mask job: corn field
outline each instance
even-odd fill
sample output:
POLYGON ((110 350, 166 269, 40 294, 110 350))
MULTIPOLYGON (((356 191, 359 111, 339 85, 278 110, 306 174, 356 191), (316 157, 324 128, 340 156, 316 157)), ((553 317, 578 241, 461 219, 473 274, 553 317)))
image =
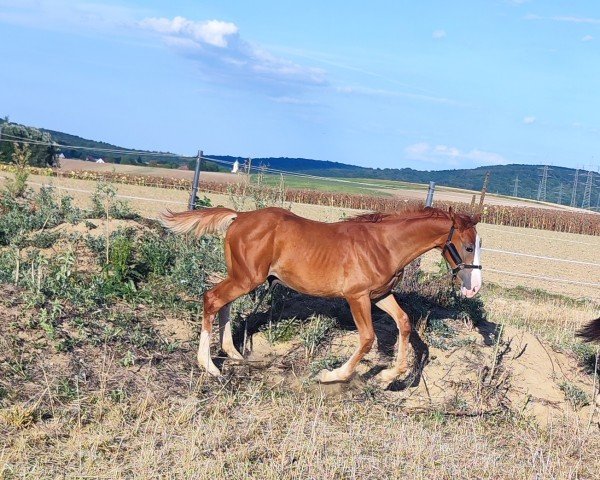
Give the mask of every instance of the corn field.
MULTIPOLYGON (((580 234, 600 235, 600 215, 592 213, 556 210, 531 207, 486 205, 481 213, 483 222, 491 224, 521 227, 580 234)), ((423 201, 336 192, 330 192, 307 189, 285 189, 282 193, 279 187, 269 187, 261 184, 261 188, 274 194, 283 195, 286 202, 300 203, 384 212, 399 211, 416 208, 423 205, 423 201)), ((57 177, 90 180, 104 180, 117 183, 184 190, 190 190, 192 182, 188 179, 138 175, 123 174, 114 172, 100 172, 80 171, 58 172, 49 168, 41 169, 31 168, 30 173, 57 177)), ((200 182, 200 191, 243 196, 248 192, 248 182, 232 183, 200 182)), ((434 206, 444 209, 451 207, 459 212, 472 213, 476 211, 467 203, 437 201, 434 206)), ((0 170, 11 171, 11 165, 0 165, 0 170)))

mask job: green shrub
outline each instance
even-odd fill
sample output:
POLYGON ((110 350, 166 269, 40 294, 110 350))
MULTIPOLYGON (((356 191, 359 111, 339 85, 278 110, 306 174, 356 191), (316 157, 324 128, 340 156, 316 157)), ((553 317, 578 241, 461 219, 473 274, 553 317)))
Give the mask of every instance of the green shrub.
POLYGON ((140 265, 148 271, 156 275, 164 276, 173 265, 175 258, 175 251, 172 244, 154 233, 150 233, 142 238, 138 247, 140 261, 140 265))
POLYGON ((28 244, 33 247, 43 249, 49 248, 55 244, 56 240, 60 237, 60 233, 56 232, 52 232, 42 231, 29 239, 28 244))
POLYGON ((266 325, 262 330, 266 338, 271 344, 276 344, 274 343, 289 341, 296 337, 300 331, 301 327, 300 321, 294 317, 293 318, 283 319, 278 322, 266 325))
POLYGON ((590 399, 589 395, 576 385, 568 381, 564 381, 558 385, 561 390, 562 390, 565 395, 566 400, 571 404, 573 408, 578 409, 590 404, 590 399))
POLYGON ((332 318, 321 315, 316 315, 311 317, 308 325, 304 326, 300 334, 300 338, 305 348, 308 357, 312 357, 319 346, 325 339, 328 332, 336 325, 336 320, 332 318))
POLYGON ((140 216, 135 213, 126 201, 116 200, 117 188, 112 184, 102 180, 97 183, 96 189, 91 198, 92 206, 90 216, 96 218, 106 218, 108 216, 113 219, 136 219, 140 216))

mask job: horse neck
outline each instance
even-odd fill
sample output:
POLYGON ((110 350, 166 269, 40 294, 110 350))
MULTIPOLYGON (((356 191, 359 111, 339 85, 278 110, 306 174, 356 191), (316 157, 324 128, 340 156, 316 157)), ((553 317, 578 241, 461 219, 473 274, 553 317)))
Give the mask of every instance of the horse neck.
POLYGON ((399 219, 398 222, 391 222, 386 225, 386 242, 392 257, 392 262, 402 268, 416 258, 430 250, 442 247, 449 233, 452 223, 450 219, 438 217, 426 217, 414 219, 399 219))

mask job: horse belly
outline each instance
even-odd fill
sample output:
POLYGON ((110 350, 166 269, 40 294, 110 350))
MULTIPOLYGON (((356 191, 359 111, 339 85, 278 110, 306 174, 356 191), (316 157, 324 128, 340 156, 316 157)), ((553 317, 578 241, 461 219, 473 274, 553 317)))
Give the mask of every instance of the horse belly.
POLYGON ((326 264, 318 262, 311 262, 301 258, 284 261, 279 260, 271 268, 269 274, 275 276, 285 285, 301 293, 317 296, 334 297, 343 296, 344 276, 343 269, 339 263, 335 264, 326 264))

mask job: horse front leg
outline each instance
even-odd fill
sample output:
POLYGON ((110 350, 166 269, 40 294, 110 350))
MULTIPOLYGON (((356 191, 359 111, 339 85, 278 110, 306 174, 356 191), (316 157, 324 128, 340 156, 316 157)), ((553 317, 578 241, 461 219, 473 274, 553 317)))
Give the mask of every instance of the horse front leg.
POLYGON ((408 360, 407 355, 409 339, 411 331, 411 327, 408 315, 403 311, 394 298, 392 293, 376 303, 377 306, 392 317, 395 321, 399 331, 397 356, 394 365, 390 368, 382 370, 377 376, 383 383, 390 383, 399 376, 405 373, 408 367, 408 360))
POLYGON ((359 345, 357 349, 349 359, 340 367, 331 371, 325 369, 320 372, 318 376, 318 381, 322 383, 343 382, 347 381, 353 374, 357 365, 364 356, 371 350, 375 337, 371 315, 371 299, 367 295, 356 298, 347 298, 359 335, 359 345))

